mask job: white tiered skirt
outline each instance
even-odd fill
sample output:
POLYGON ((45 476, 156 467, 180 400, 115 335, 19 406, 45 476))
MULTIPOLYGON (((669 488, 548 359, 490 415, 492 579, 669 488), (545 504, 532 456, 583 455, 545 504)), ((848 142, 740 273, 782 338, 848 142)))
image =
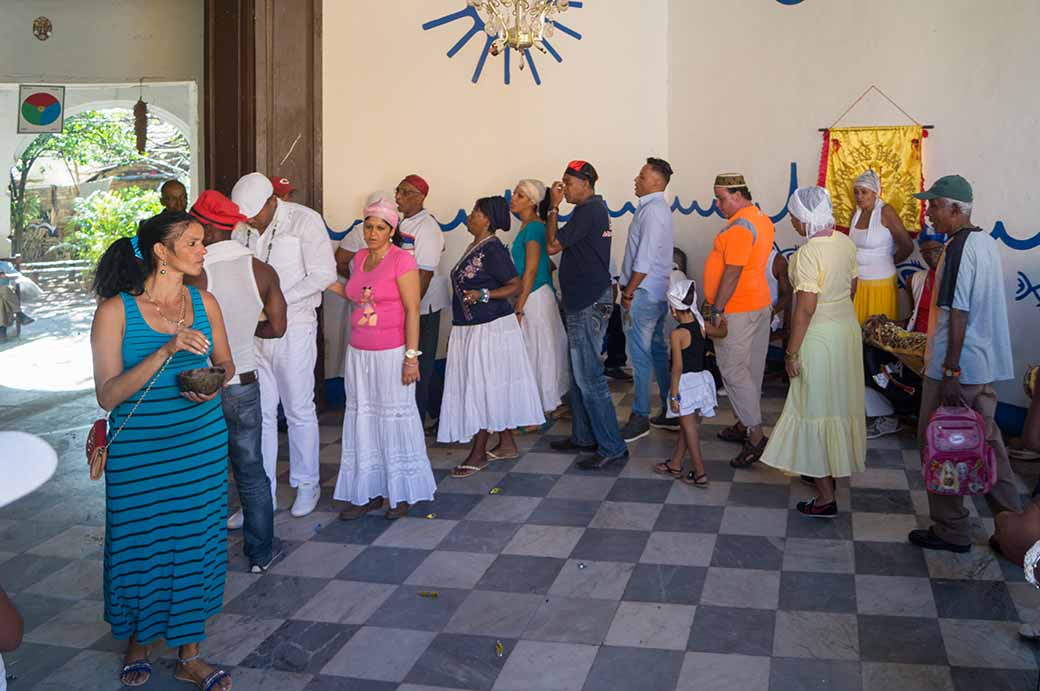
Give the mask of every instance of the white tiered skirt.
POLYGON ((403 501, 411 504, 433 498, 436 486, 426 449, 425 438, 415 401, 415 384, 404 386, 400 380, 405 347, 376 351, 361 350, 348 346, 344 371, 345 407, 343 426, 341 464, 334 495, 335 499, 361 505, 378 496, 387 497, 391 508, 403 501))
POLYGON ((549 285, 544 285, 530 294, 524 306, 524 315, 521 325, 526 348, 544 411, 553 411, 561 404, 563 395, 568 391, 570 378, 568 342, 555 295, 549 285))
POLYGON ((545 421, 541 398, 519 324, 514 315, 510 314, 490 322, 469 326, 453 326, 450 334, 444 392, 437 438, 439 442, 467 442, 479 431, 485 429, 493 432, 540 424, 545 421))

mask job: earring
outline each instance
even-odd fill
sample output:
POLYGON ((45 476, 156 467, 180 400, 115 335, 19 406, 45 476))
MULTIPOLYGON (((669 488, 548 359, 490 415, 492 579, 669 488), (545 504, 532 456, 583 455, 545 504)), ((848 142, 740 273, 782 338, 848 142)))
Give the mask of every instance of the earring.
POLYGON ((165 267, 167 266, 167 262, 162 260, 161 264, 160 275, 166 275, 166 271, 165 267))

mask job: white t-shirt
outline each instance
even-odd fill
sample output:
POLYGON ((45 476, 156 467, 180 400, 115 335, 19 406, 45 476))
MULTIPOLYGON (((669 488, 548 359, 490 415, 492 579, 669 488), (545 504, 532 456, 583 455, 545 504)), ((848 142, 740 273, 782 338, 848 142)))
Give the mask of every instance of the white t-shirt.
POLYGON ((437 221, 427 210, 423 209, 413 217, 400 220, 398 231, 402 240, 402 249, 412 254, 420 270, 430 271, 434 274, 420 306, 420 314, 429 314, 451 307, 451 292, 448 278, 440 271, 440 262, 444 252, 445 244, 443 233, 437 221))

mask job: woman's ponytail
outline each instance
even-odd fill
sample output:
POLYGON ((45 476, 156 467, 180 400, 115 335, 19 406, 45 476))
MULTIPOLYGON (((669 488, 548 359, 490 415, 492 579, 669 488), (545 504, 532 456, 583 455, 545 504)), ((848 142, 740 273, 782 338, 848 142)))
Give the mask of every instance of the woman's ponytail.
POLYGON ((142 294, 147 273, 143 261, 137 257, 131 238, 123 237, 113 242, 101 257, 96 268, 93 284, 93 291, 102 299, 113 297, 122 292, 138 295, 142 294))

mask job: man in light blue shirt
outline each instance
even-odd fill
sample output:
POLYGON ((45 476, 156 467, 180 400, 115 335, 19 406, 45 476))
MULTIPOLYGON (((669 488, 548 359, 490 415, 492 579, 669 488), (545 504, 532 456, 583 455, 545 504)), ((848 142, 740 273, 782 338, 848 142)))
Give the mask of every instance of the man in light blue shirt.
MULTIPOLYGON (((929 190, 914 196, 928 201, 927 215, 938 232, 949 236, 936 276, 934 305, 929 332, 919 425, 919 443, 923 446, 930 419, 939 406, 969 406, 981 415, 985 425, 987 442, 993 449, 997 467, 997 479, 985 497, 993 516, 1003 511, 1020 511, 1021 504, 1005 445, 994 419, 997 401, 993 383, 1014 378, 1003 271, 995 240, 970 222, 973 196, 970 184, 961 176, 951 175, 936 180, 929 190)), ((909 541, 922 548, 963 553, 971 549, 971 524, 962 496, 928 493, 932 528, 910 531, 909 541)))
POLYGON ((672 266, 674 243, 671 210, 664 193, 673 172, 667 161, 650 157, 633 182, 639 204, 629 228, 620 280, 622 289, 621 304, 627 315, 626 337, 634 374, 635 397, 629 421, 620 432, 627 443, 648 435, 650 426, 650 392, 651 370, 656 374, 661 400, 661 414, 652 421, 655 427, 678 429, 678 418, 668 419, 666 415, 669 384, 668 356, 664 333, 668 311, 666 298, 672 266))

